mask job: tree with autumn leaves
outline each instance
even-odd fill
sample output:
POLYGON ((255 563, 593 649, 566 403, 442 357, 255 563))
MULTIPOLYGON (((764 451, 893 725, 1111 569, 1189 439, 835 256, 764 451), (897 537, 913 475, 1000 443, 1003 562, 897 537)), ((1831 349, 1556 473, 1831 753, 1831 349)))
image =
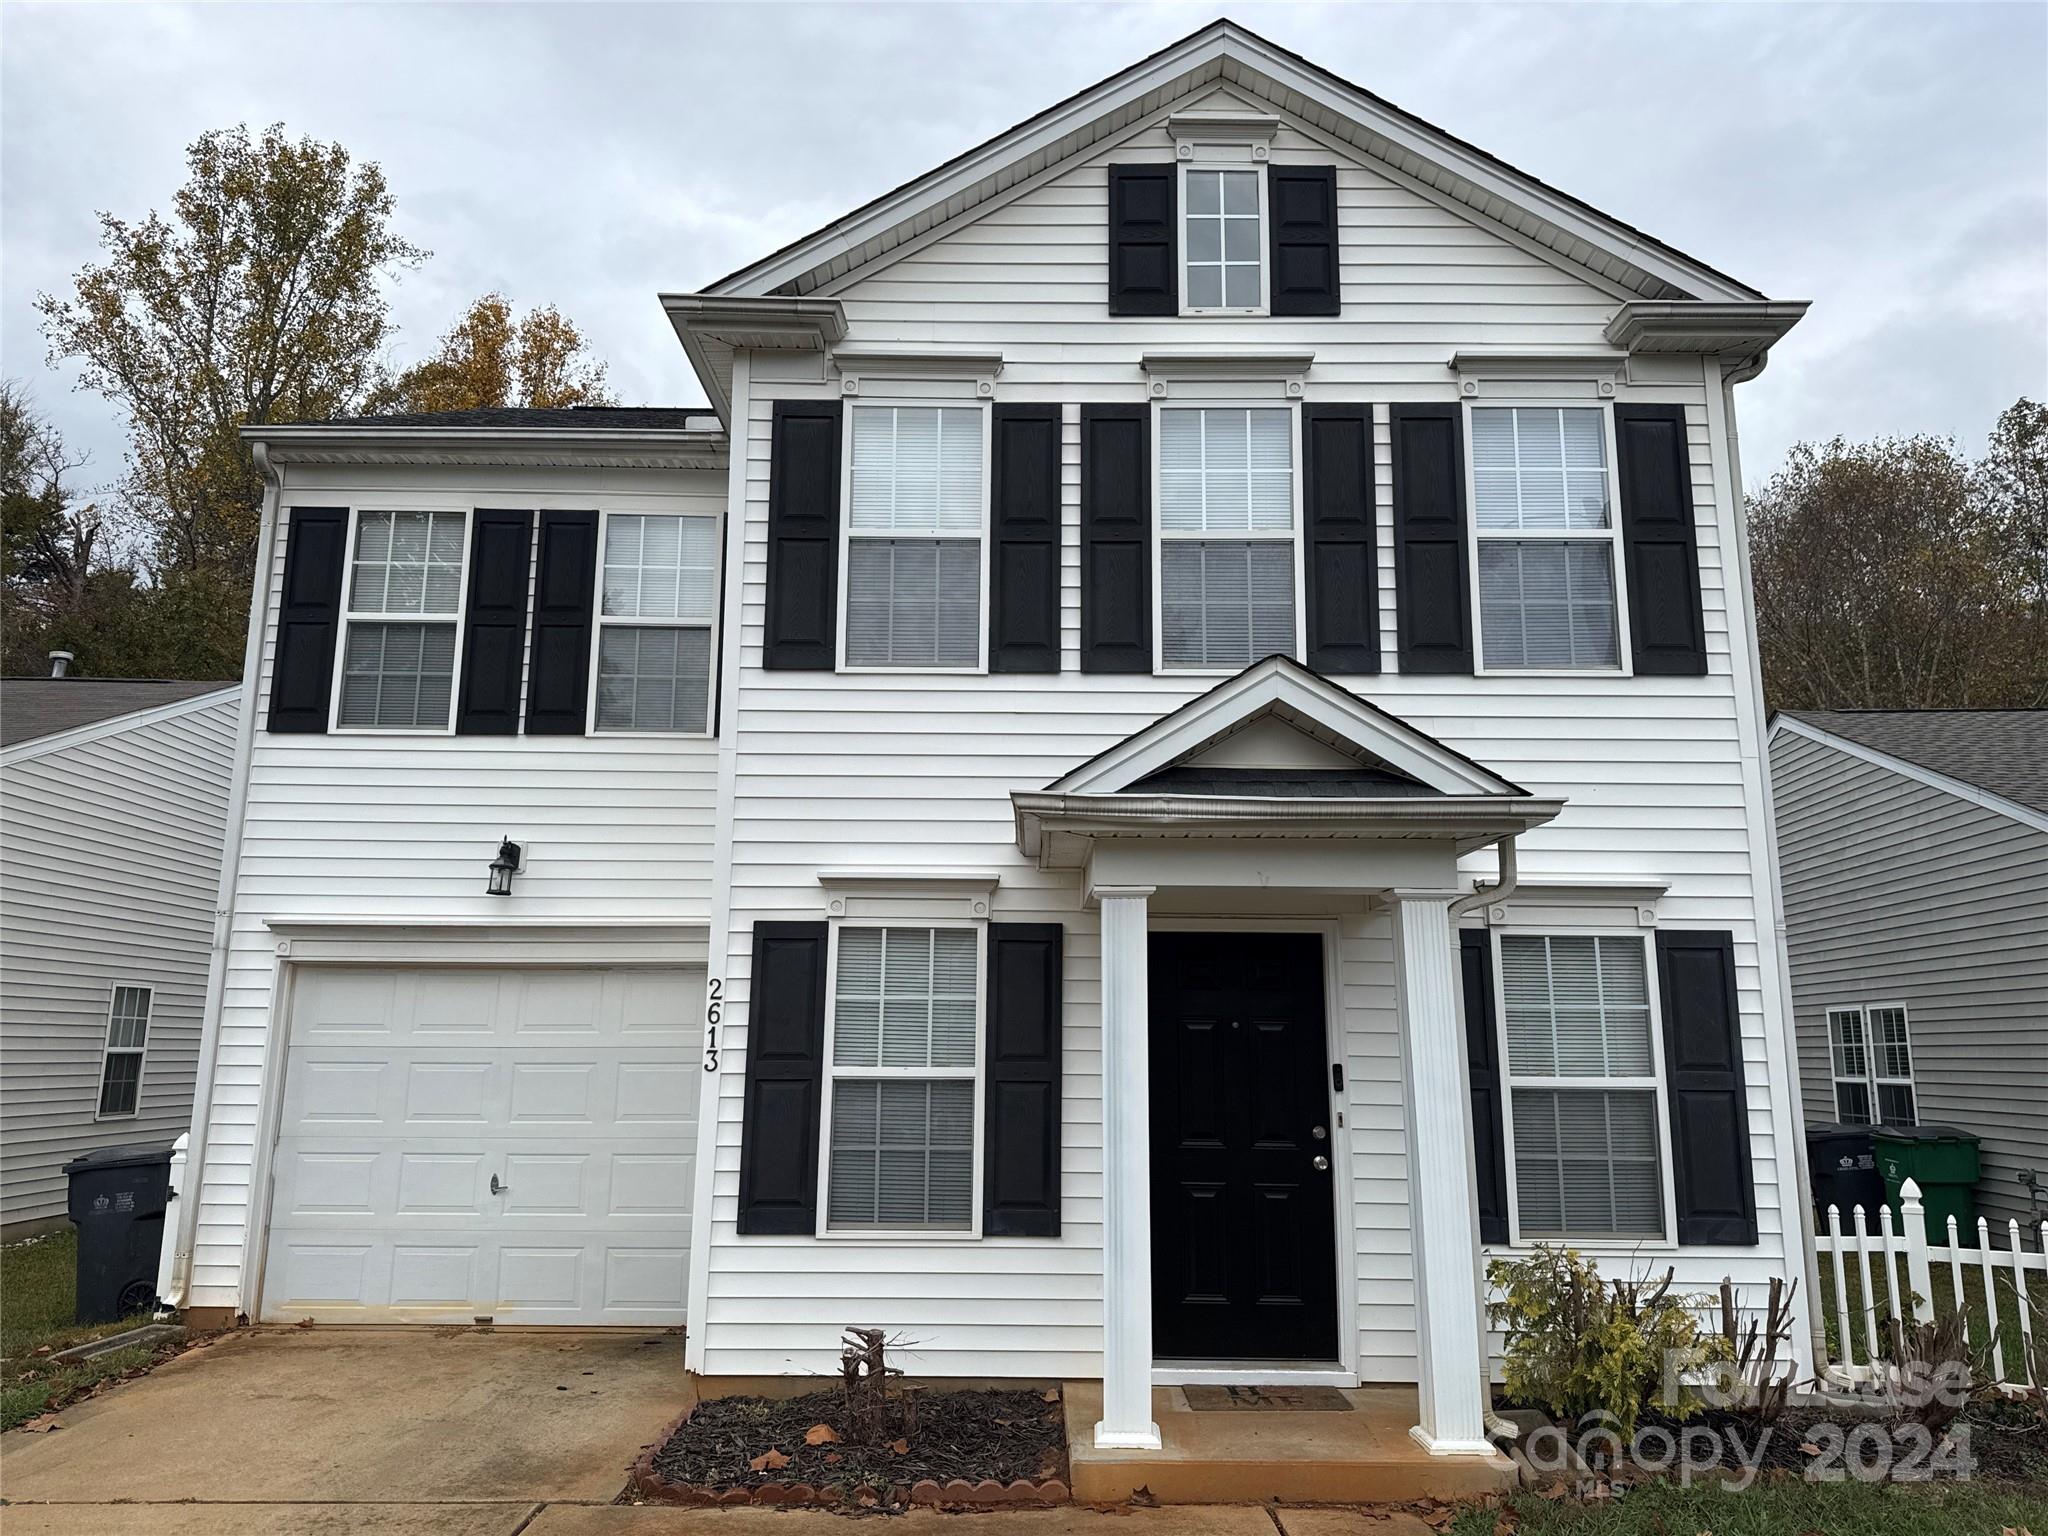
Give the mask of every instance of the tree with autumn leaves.
POLYGON ((395 373, 385 361, 394 337, 389 288, 429 256, 393 229, 394 199, 379 165, 355 161, 343 147, 270 128, 258 136, 241 127, 206 133, 187 150, 188 174, 167 215, 152 212, 139 222, 101 214, 101 259, 79 270, 68 293, 37 298, 52 362, 75 361, 82 387, 104 396, 126 414, 129 444, 121 481, 93 500, 88 524, 59 528, 47 510, 71 508, 78 471, 23 386, 9 383, 0 411, 8 455, 4 634, 7 671, 38 670, 44 649, 74 649, 82 673, 220 677, 238 671, 263 488, 241 428, 367 413, 458 410, 483 406, 609 404, 604 371, 575 325, 551 306, 516 319, 501 294, 480 297, 425 360, 395 373))

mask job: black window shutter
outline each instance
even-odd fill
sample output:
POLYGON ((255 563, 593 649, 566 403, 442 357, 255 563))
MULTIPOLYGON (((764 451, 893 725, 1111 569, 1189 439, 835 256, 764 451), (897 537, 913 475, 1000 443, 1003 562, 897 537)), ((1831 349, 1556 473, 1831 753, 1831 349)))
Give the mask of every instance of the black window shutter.
POLYGON ((1707 667, 1687 428, 1683 407, 1672 405, 1616 406, 1615 420, 1633 671, 1643 675, 1705 676, 1707 667))
POLYGON ((1755 1245, 1758 1234, 1731 933, 1725 932, 1659 930, 1656 943, 1665 1051, 1666 1088, 1671 1110, 1678 1241, 1682 1244, 1755 1245))
POLYGON ((1276 316, 1333 316, 1340 313, 1339 241, 1335 166, 1269 166, 1267 175, 1270 230, 1270 313, 1276 316))
POLYGON ((998 673, 1057 673, 1060 669, 1059 591, 1061 522, 1060 469, 1062 414, 1059 405, 995 405, 992 424, 991 569, 989 668, 998 673))
POLYGON ((989 927, 985 1110, 984 1235, 1057 1237, 1060 1230, 1060 1188, 1062 980, 1062 927, 1058 924, 991 923, 989 927))
POLYGON ((755 924, 747 1030, 737 1229, 741 1235, 814 1233, 817 1225, 816 1194, 819 1151, 826 983, 827 927, 823 922, 762 922, 755 924))
POLYGON ((1141 316, 1176 315, 1179 310, 1176 168, 1173 164, 1109 166, 1108 170, 1108 306, 1110 314, 1141 316))
POLYGON ((1152 667, 1149 406, 1098 405, 1081 408, 1081 670, 1100 673, 1150 673, 1152 667))
POLYGON ((1501 1083, 1489 931, 1461 929, 1459 935, 1480 1235, 1481 1242, 1506 1243, 1509 1239, 1501 1083))
POLYGON ((550 511, 540 514, 532 644, 526 706, 526 730, 529 735, 582 735, 586 733, 589 663, 595 587, 599 517, 595 511, 550 511))
POLYGON ((522 510, 479 509, 473 514, 457 734, 516 735, 519 729, 521 674, 528 604, 533 514, 522 510))
POLYGON ((348 515, 344 508, 291 508, 287 521, 286 556, 266 729, 277 734, 320 734, 328 729, 334 658, 340 621, 342 582, 348 515))
POLYGON ((1461 416, 1459 405, 1391 406, 1397 616, 1401 672, 1420 674, 1470 674, 1473 670, 1461 416))
POLYGON ((1378 552, 1373 499, 1372 408, 1368 405, 1318 404, 1303 407, 1304 502, 1306 531, 1308 666, 1324 674, 1373 674, 1380 670, 1377 601, 1378 552))
POLYGON ((772 670, 834 670, 836 659, 842 405, 835 401, 776 401, 773 406, 763 667, 772 670))

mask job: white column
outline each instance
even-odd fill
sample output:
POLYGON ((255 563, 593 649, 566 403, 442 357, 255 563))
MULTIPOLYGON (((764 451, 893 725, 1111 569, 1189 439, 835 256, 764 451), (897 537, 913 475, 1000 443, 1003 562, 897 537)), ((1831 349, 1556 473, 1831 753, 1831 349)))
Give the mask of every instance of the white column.
POLYGON ((1162 1437, 1151 1413, 1152 1340, 1149 1133, 1147 900, 1152 887, 1106 887, 1095 890, 1100 903, 1104 1222, 1103 1416, 1094 1429, 1095 1446, 1102 1449, 1160 1449, 1162 1437))
POLYGON ((1404 1044, 1409 1191, 1415 1267, 1420 1418, 1412 1433, 1433 1455, 1491 1454, 1484 1424, 1481 1290, 1469 1080, 1458 984, 1458 963, 1449 911, 1451 892, 1395 892, 1397 990, 1404 1044))

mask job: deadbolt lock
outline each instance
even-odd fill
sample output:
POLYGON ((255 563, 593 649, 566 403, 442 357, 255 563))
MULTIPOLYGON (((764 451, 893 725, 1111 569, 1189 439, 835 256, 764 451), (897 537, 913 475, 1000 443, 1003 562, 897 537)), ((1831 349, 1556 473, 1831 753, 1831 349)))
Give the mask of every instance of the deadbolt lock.
POLYGON ((1311 1135, 1315 1140, 1321 1141, 1327 1138, 1327 1129, 1322 1125, 1317 1125, 1312 1128, 1311 1135))

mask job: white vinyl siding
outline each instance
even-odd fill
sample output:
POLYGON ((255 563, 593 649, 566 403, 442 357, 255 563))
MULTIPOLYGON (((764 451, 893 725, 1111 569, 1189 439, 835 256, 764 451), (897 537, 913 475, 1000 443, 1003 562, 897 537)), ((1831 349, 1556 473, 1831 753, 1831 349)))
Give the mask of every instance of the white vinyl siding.
POLYGON ((1643 940, 1608 936, 1502 934, 1499 939, 1500 989, 1518 1237, 1663 1237, 1665 1229, 1656 1053, 1643 940))
POLYGON ((1616 576, 1618 558, 1606 411, 1600 408, 1476 407, 1469 413, 1479 615, 1484 666, 1495 669, 1613 669, 1621 665, 1616 576))
POLYGON ((406 511, 358 511, 352 521, 345 631, 334 721, 339 729, 445 732, 451 728, 462 596, 467 554, 467 513, 406 511))
POLYGON ((1287 408, 1165 407, 1158 412, 1159 624, 1164 667, 1236 670, 1271 653, 1298 656, 1296 575, 1298 563, 1293 410, 1287 408))
POLYGON ((1909 1026, 1906 1009, 1899 1006, 1828 1009, 1827 1018, 1836 1118, 1846 1124, 1915 1125, 1917 1120, 1909 1026))
POLYGON ((975 669, 982 662, 984 539, 987 499, 987 412, 980 407, 855 405, 851 413, 843 655, 850 668, 975 669))
POLYGON ((1184 312, 1256 313, 1266 306, 1264 211, 1265 179, 1263 169, 1189 167, 1183 169, 1181 192, 1182 308, 1184 312))
POLYGON ((837 931, 831 1028, 826 1207, 828 1229, 969 1231, 973 1228, 981 935, 977 927, 879 927, 844 925, 837 931))
POLYGON ((717 518, 679 515, 609 514, 604 518, 604 547, 592 725, 595 730, 695 734, 707 732, 717 591, 717 518))
POLYGON ((152 999, 151 988, 136 986, 116 986, 112 993, 101 1078, 98 1115, 102 1119, 131 1117, 138 1113, 152 999))

